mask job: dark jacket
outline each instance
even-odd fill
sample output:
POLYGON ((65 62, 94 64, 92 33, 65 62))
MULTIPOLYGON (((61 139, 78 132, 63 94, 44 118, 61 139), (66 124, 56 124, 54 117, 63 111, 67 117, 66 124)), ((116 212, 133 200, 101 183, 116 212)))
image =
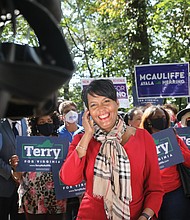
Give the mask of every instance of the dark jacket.
MULTIPOLYGON (((10 197, 13 193, 16 187, 17 187, 15 181, 12 179, 11 174, 11 168, 9 164, 9 159, 10 159, 12 155, 16 154, 16 139, 10 125, 8 120, 6 119, 0 119, 0 132, 2 136, 2 145, 0 148, 0 197, 10 197)), ((21 121, 22 132, 23 136, 27 136, 27 126, 26 121, 27 120, 23 119, 21 121)))

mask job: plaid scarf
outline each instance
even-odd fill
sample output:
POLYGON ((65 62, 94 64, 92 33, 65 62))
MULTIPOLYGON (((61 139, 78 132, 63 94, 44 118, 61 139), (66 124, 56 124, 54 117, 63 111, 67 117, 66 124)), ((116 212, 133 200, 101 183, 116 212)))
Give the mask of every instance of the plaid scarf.
POLYGON ((95 124, 95 131, 94 138, 102 143, 101 147, 95 161, 94 172, 93 195, 96 197, 103 197, 104 202, 104 206, 108 219, 113 220, 119 220, 123 219, 128 220, 130 219, 130 214, 129 203, 132 198, 131 192, 130 171, 130 165, 128 157, 126 152, 121 145, 121 140, 122 136, 126 130, 126 125, 119 115, 115 125, 109 133, 104 132, 99 126, 95 124))

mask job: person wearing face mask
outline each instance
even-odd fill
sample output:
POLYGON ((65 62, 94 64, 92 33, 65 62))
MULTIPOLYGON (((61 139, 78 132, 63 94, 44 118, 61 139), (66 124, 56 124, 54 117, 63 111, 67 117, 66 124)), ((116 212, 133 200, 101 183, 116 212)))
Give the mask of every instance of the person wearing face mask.
MULTIPOLYGON (((162 205, 158 215, 158 220, 185 220, 190 219, 190 200, 185 197, 182 186, 178 170, 176 164, 167 168, 160 170, 162 184, 165 192, 163 199, 162 205)), ((151 106, 145 110, 142 117, 142 121, 140 127, 146 129, 151 135, 162 130, 166 129, 170 127, 170 118, 169 114, 163 107, 159 106, 151 106)), ((180 137, 176 133, 176 138, 184 158, 184 162, 183 163, 185 166, 190 168, 190 152, 188 148, 180 137)))
MULTIPOLYGON (((52 173, 50 172, 23 172, 23 178, 19 190, 20 197, 19 202, 19 211, 24 212, 28 220, 65 220, 66 204, 66 200, 57 200, 55 195, 55 191, 52 173)), ((31 118, 29 119, 30 135, 33 136, 58 136, 57 131, 58 126, 59 128, 59 119, 57 113, 52 114, 38 117, 31 118)))
POLYGON ((175 127, 175 128, 177 127, 181 127, 181 123, 177 118, 178 109, 177 109, 176 105, 167 103, 162 106, 169 114, 170 116, 170 127, 175 127))
MULTIPOLYGON (((68 100, 66 100, 59 105, 59 112, 62 117, 63 122, 64 120, 64 125, 60 126, 60 127, 58 130, 58 135, 69 140, 69 143, 71 143, 73 138, 76 134, 81 133, 84 131, 83 127, 78 124, 78 117, 77 108, 76 104, 72 101, 68 100)), ((76 218, 78 211, 80 203, 80 198, 78 197, 74 197, 72 198, 68 198, 67 200, 66 215, 66 219, 68 220, 72 220, 76 218)), ((68 147, 70 146, 65 146, 67 147, 66 151, 68 151, 68 147)))
POLYGON ((80 133, 83 132, 83 127, 78 124, 78 117, 77 108, 76 104, 72 101, 68 100, 64 101, 59 105, 59 112, 64 123, 64 125, 63 125, 58 128, 58 132, 59 136, 60 136, 69 140, 69 142, 71 142, 73 138, 73 137, 76 133, 80 133))
POLYGON ((183 109, 177 113, 177 118, 180 122, 181 120, 181 127, 190 127, 190 103, 185 107, 187 108, 183 109))

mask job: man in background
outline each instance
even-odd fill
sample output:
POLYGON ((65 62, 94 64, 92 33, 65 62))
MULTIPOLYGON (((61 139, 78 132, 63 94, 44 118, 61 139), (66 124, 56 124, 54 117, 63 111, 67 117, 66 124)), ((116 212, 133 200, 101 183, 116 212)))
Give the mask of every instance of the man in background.
POLYGON ((5 220, 23 220, 25 219, 24 214, 18 214, 18 195, 17 190, 19 185, 20 173, 16 172, 15 167, 13 163, 11 163, 12 159, 14 159, 14 155, 16 154, 16 136, 18 135, 27 136, 27 124, 25 119, 17 119, 19 120, 8 118, 2 118, 4 119, 0 119, 0 132, 2 135, 2 146, 0 150, 0 219, 5 220))

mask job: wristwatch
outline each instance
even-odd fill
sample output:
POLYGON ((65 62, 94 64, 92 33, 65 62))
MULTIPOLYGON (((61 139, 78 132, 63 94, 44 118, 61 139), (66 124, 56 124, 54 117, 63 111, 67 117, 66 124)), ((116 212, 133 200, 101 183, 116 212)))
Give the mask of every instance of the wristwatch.
POLYGON ((151 220, 152 217, 145 213, 142 213, 141 216, 144 216, 147 220, 151 220))

